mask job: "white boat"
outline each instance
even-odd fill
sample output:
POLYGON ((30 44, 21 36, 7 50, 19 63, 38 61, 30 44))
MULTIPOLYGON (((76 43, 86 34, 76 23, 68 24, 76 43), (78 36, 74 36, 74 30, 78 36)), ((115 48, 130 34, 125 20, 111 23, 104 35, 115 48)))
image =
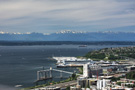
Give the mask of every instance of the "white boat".
POLYGON ((22 87, 22 85, 15 85, 16 89, 18 87, 22 87))

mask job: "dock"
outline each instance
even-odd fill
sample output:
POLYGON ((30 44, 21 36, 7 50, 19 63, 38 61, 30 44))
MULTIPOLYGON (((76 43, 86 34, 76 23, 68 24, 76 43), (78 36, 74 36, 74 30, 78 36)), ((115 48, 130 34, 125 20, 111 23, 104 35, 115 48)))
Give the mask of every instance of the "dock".
MULTIPOLYGON (((48 79, 51 79, 54 78, 52 74, 52 71, 57 71, 57 72, 60 72, 60 77, 59 78, 65 78, 65 77, 63 77, 63 73, 66 73, 72 75, 74 72, 68 72, 68 71, 64 71, 64 70, 53 69, 51 66, 50 69, 46 69, 46 70, 39 70, 39 71, 37 71, 37 79, 36 82, 38 82, 38 81, 42 81, 42 80, 48 80, 48 79)), ((77 75, 80 75, 80 74, 77 74, 77 75)), ((57 78, 58 78, 58 77, 57 78)))

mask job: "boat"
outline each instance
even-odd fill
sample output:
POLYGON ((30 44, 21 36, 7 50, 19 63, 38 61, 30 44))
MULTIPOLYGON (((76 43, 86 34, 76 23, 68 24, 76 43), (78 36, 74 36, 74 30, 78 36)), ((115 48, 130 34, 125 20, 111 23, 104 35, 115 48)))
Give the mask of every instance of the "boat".
POLYGON ((21 87, 23 86, 21 85, 15 85, 16 88, 21 87))
POLYGON ((87 45, 81 45, 78 47, 87 47, 87 45))

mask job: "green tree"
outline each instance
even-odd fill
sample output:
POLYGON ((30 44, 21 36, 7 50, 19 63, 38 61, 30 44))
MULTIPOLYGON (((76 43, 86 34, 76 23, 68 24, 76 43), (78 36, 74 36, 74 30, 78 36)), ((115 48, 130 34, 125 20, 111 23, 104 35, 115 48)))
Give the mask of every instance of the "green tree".
POLYGON ((70 90, 70 86, 69 85, 66 89, 66 90, 70 90))
POLYGON ((127 79, 135 79, 135 71, 134 71, 127 73, 126 76, 127 79))
POLYGON ((72 75, 72 79, 75 80, 76 78, 76 74, 74 72, 72 75))

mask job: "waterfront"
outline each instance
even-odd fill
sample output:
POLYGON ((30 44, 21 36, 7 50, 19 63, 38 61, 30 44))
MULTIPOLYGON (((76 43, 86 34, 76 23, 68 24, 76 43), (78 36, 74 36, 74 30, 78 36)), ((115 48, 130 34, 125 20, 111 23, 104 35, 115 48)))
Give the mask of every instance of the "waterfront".
MULTIPOLYGON (((86 54, 88 52, 92 50, 104 48, 109 47, 120 47, 123 45, 101 45, 103 46, 97 45, 89 45, 86 47, 78 47, 78 45, 46 45, 44 46, 0 46, 0 83, 1 85, 5 85, 14 87, 16 85, 23 85, 23 87, 33 86, 34 85, 33 83, 36 79, 36 74, 37 70, 41 70, 43 67, 44 65, 44 68, 48 68, 51 67, 56 68, 55 63, 57 62, 52 60, 51 61, 50 57, 55 56, 82 56, 86 54)), ((64 70, 73 71, 73 69, 71 68, 64 68, 64 70)), ((56 76, 60 74, 59 73, 55 73, 56 76)), ((59 80, 58 78, 57 81, 59 80)), ((123 46, 125 46, 124 44, 123 46)))

